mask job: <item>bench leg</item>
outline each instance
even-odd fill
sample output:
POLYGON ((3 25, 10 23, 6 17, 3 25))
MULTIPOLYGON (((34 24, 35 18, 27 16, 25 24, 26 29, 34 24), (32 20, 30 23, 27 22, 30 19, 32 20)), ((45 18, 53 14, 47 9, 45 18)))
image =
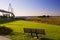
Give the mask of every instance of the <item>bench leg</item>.
POLYGON ((31 33, 32 38, 33 36, 33 34, 31 33))
POLYGON ((39 39, 37 32, 36 35, 37 39, 39 39))

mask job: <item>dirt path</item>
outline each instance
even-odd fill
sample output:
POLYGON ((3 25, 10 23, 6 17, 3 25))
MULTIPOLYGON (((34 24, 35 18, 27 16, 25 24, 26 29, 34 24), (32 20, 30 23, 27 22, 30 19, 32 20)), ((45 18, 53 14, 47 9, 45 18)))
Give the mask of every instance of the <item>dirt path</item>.
POLYGON ((0 36, 0 40, 12 40, 3 36, 0 36))

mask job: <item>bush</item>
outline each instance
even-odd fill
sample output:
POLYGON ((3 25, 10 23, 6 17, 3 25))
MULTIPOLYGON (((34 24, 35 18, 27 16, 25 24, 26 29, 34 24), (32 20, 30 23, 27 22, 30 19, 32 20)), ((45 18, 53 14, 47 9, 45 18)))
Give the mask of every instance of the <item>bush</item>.
POLYGON ((7 35, 11 33, 12 31, 13 30, 9 28, 4 26, 0 26, 0 35, 7 35))

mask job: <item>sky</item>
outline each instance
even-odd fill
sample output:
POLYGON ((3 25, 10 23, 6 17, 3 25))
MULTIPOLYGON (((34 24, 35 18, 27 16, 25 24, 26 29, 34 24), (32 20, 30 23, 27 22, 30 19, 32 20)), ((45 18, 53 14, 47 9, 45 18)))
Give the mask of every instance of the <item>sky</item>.
MULTIPOLYGON (((3 9, 8 11, 9 5, 10 2, 13 9, 13 13, 14 11, 15 16, 35 16, 48 15, 56 16, 60 16, 60 0, 0 0, 0 9, 3 9)), ((0 13, 1 15, 1 11, 0 13)))

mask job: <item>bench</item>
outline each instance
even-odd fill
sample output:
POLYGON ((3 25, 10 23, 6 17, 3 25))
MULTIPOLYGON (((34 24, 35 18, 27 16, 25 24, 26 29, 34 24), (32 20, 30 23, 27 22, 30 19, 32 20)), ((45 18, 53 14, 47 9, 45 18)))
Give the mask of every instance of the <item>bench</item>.
POLYGON ((24 33, 31 33, 31 36, 34 37, 33 34, 36 34, 37 39, 38 38, 38 34, 46 35, 45 34, 45 30, 43 29, 38 29, 28 28, 24 28, 24 33))

